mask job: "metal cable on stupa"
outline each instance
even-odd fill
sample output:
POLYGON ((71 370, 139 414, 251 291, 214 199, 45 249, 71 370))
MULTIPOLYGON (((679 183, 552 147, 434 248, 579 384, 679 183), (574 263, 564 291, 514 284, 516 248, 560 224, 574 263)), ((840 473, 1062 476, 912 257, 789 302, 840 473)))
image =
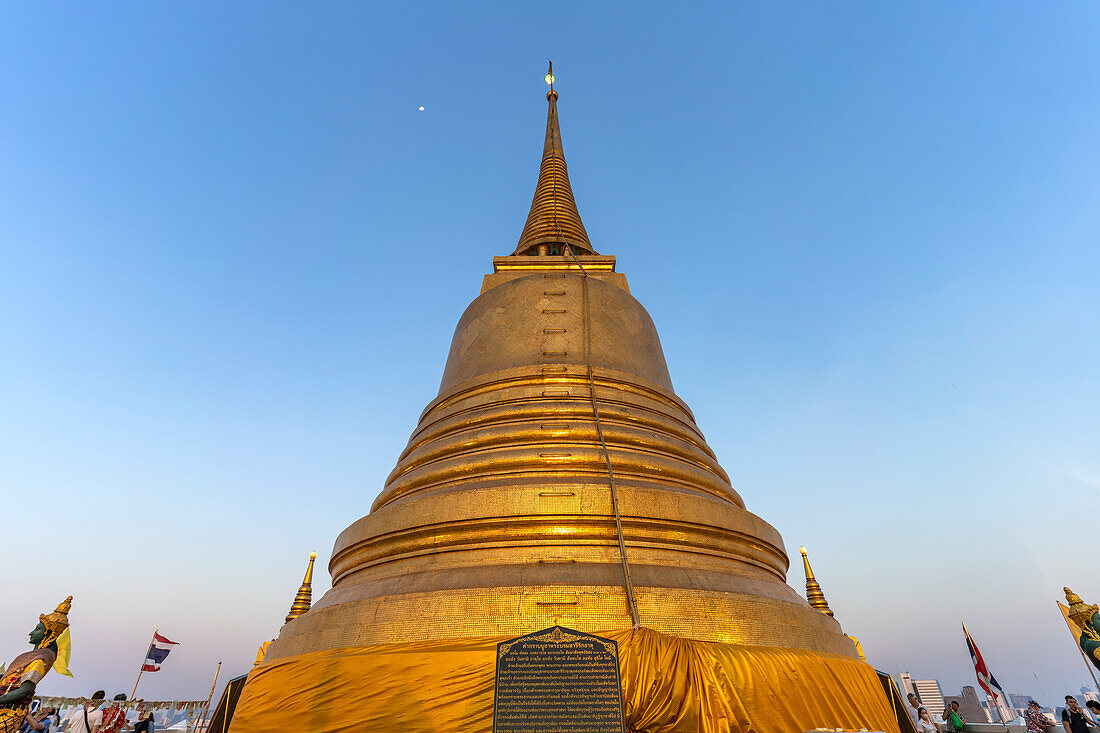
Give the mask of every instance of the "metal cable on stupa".
MULTIPOLYGON (((638 628, 641 624, 627 553, 618 500, 618 494, 614 472, 601 421, 595 387, 595 383, 591 355, 591 326, 589 314, 588 272, 576 256, 566 239, 566 250, 578 267, 582 275, 582 291, 583 313, 582 319, 585 327, 586 359, 587 375, 595 425, 606 465, 609 481, 611 501, 616 527, 617 538, 626 595, 633 625, 638 628)), ((561 234, 564 241, 565 236, 561 234)))

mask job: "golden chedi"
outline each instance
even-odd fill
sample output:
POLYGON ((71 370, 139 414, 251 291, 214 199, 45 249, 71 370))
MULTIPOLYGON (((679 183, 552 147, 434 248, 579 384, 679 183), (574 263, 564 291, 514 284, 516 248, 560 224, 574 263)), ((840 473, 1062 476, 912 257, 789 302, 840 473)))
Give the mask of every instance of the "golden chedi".
MULTIPOLYGON (((338 536, 329 565, 333 587, 307 611, 286 624, 247 686, 234 730, 264 730, 258 709, 276 693, 278 674, 289 680, 327 676, 328 683, 317 683, 317 699, 344 695, 338 720, 356 707, 387 707, 360 721, 361 729, 488 731, 491 726, 493 643, 555 625, 617 637, 623 650, 646 634, 681 644, 704 642, 731 649, 766 648, 777 666, 813 663, 850 665, 869 692, 854 693, 848 707, 866 707, 869 694, 891 722, 885 697, 836 620, 812 607, 784 582, 789 561, 778 531, 746 509, 685 404, 675 393, 656 330, 646 309, 632 296, 613 256, 597 254, 588 238, 572 194, 558 123, 557 94, 551 87, 542 162, 531 209, 513 254, 493 259, 493 269, 456 327, 438 394, 428 405, 370 512, 338 536), (449 668, 446 655, 485 650, 454 670, 487 669, 468 699, 449 687, 427 702, 437 669, 449 668), (394 703, 383 703, 379 683, 405 674, 413 678, 394 703), (358 701, 356 684, 375 695, 358 701)), ((882 728, 889 723, 824 716, 787 721, 791 731, 826 725, 882 728)), ((682 730, 640 721, 627 689, 627 720, 631 730, 682 730)), ((738 720, 729 703, 725 713, 695 711, 697 716, 738 720)), ((315 710, 309 712, 310 730, 328 730, 315 710)), ((624 668, 624 684, 641 685, 641 674, 624 668)), ((747 700, 741 681, 723 683, 747 700)))

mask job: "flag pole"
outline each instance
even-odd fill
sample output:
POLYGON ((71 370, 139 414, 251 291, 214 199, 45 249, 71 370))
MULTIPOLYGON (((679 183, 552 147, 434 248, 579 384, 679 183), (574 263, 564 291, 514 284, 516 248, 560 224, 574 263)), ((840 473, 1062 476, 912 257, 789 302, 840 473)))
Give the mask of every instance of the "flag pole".
MULTIPOLYGON (((142 661, 130 698, 130 700, 134 700, 136 696, 136 690, 142 674, 144 670, 145 662, 148 657, 148 649, 146 656, 142 661)), ((160 630, 155 628, 154 633, 154 637, 152 637, 150 642, 152 645, 152 641, 160 630)))
MULTIPOLYGON (((979 683, 987 693, 987 698, 997 709, 998 717, 1001 722, 1002 726, 1007 733, 1008 729, 1002 713, 1001 706, 997 701, 998 696, 985 687, 977 673, 977 669, 975 669, 976 678, 979 683)), ((965 625, 965 621, 961 623, 972 655, 976 653, 976 647, 965 625)))
POLYGON ((1007 725, 1004 719, 1002 711, 1001 706, 998 702, 998 698, 996 694, 990 696, 993 705, 997 708, 998 716, 1000 720, 1005 731, 1007 731, 1007 725))
POLYGON ((223 662, 219 661, 216 670, 214 678, 203 713, 198 724, 195 729, 197 731, 201 726, 205 724, 208 713, 211 700, 215 690, 218 677, 222 663, 223 662))

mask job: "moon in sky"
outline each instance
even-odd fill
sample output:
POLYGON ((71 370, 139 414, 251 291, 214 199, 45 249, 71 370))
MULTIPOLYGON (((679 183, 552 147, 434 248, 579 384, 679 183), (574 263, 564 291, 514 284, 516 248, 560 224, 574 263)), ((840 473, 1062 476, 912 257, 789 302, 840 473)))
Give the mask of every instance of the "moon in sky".
POLYGON ((423 106, 419 106, 418 109, 418 111, 425 111, 425 107, 423 106))

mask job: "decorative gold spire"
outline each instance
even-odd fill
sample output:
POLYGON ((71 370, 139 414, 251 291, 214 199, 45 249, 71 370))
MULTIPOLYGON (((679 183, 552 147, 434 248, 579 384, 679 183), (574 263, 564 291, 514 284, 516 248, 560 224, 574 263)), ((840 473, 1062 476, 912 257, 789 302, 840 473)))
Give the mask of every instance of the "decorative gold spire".
POLYGON ((284 623, 288 622, 309 611, 311 607, 311 584, 314 564, 317 554, 315 551, 310 554, 307 569, 302 583, 295 597, 288 614, 285 619, 284 623))
POLYGON ((1086 627, 1094 614, 1100 611, 1100 607, 1094 604, 1090 605, 1085 604, 1079 596, 1071 591, 1067 586, 1063 588, 1069 607, 1069 618, 1080 627, 1086 627))
POLYGON ((808 559, 806 548, 803 545, 800 549, 803 560, 806 582, 806 594, 809 605, 814 608, 831 617, 835 615, 828 605, 820 585, 815 578, 808 559))
POLYGON ((565 255, 564 247, 568 245, 578 254, 596 254, 592 248, 575 203, 563 151, 556 104, 558 94, 553 87, 554 78, 551 64, 545 79, 551 88, 547 94, 548 112, 544 149, 538 180, 530 211, 516 249, 512 255, 539 255, 554 254, 565 255))
POLYGON ((56 607, 55 611, 49 614, 40 614, 40 621, 47 630, 47 635, 41 644, 42 647, 54 641, 59 637, 69 625, 67 614, 71 608, 71 604, 73 597, 69 596, 56 607))

